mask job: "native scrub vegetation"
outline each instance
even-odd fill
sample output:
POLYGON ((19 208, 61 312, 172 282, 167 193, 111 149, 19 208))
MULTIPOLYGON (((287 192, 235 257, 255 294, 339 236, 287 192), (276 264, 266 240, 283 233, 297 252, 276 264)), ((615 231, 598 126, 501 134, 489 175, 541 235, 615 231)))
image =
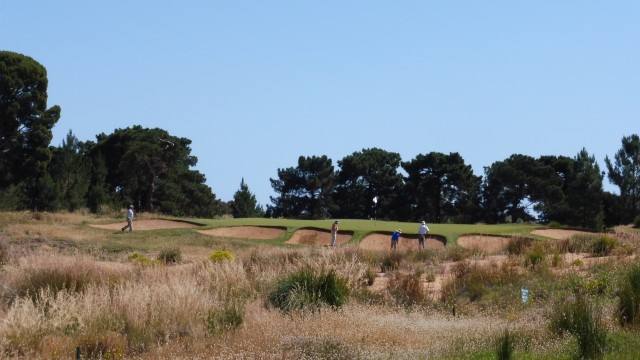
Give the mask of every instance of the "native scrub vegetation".
POLYGON ((0 241, 5 254, 1 272, 0 358, 70 358, 78 345, 86 358, 190 359, 198 356, 284 358, 304 356, 314 358, 493 358, 502 356, 549 359, 600 356, 622 359, 640 351, 640 345, 634 335, 638 318, 625 312, 634 301, 635 273, 629 251, 640 246, 640 235, 630 229, 606 235, 616 241, 611 252, 583 256, 585 250, 593 252, 602 235, 580 236, 568 241, 514 238, 517 245, 491 256, 450 245, 439 251, 369 251, 350 244, 336 249, 313 246, 290 246, 217 238, 207 242, 192 229, 169 232, 106 233, 86 226, 92 221, 104 221, 89 215, 44 213, 36 218, 2 213, 11 226, 3 225, 0 241), (545 260, 527 268, 527 256, 535 248, 545 260), (524 287, 530 290, 529 303, 522 304, 519 290, 524 287), (174 261, 158 261, 162 253, 182 255, 174 261), (572 256, 581 256, 584 266, 572 266, 572 256), (134 248, 111 245, 122 242, 123 235, 134 248), (156 263, 145 267, 144 258, 156 263), (567 247, 577 252, 566 253, 567 247))

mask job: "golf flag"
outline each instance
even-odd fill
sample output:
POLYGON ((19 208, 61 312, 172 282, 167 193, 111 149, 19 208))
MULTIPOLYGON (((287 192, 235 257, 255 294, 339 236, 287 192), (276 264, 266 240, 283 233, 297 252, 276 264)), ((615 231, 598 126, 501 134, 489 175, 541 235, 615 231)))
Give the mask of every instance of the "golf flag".
POLYGON ((378 198, 376 195, 373 199, 374 204, 377 204, 378 198))

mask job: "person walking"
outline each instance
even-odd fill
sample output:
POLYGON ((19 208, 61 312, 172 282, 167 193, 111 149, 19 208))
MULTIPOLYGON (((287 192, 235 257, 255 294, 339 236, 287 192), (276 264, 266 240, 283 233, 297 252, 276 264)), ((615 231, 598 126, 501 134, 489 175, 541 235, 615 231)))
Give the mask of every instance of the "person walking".
POLYGON ((400 229, 399 229, 392 233, 391 240, 391 250, 393 250, 397 249, 397 245, 402 232, 400 229))
POLYGON ((133 230, 132 225, 134 215, 133 206, 134 205, 129 205, 127 212, 127 225, 125 226, 121 229, 123 233, 127 228, 128 228, 130 232, 133 230))
POLYGON ((425 221, 422 221, 421 225, 418 230, 419 235, 418 239, 419 243, 419 248, 424 251, 425 246, 426 236, 429 232, 429 228, 426 225, 425 221))
POLYGON ((331 228, 331 246, 334 247, 336 246, 337 237, 339 228, 338 223, 339 225, 339 220, 335 220, 331 228))

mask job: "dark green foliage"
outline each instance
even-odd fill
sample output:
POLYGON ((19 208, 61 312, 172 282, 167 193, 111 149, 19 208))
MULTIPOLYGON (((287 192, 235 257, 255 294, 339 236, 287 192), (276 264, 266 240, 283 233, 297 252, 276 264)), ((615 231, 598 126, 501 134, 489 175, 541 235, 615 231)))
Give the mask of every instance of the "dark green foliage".
POLYGON ((618 321, 623 325, 631 324, 636 325, 640 324, 640 265, 635 264, 629 269, 621 284, 618 296, 618 309, 617 311, 618 321))
POLYGON ((599 359, 603 357, 606 350, 606 346, 607 332, 601 318, 600 310, 590 302, 588 297, 584 295, 578 294, 573 301, 560 302, 554 309, 550 317, 550 330, 556 334, 569 333, 575 337, 578 345, 577 352, 578 358, 583 359, 599 359))
POLYGON ((298 165, 294 168, 278 169, 278 179, 270 179, 272 188, 280 196, 271 198, 273 205, 268 207, 268 214, 273 217, 280 217, 314 219, 324 219, 328 217, 333 207, 332 197, 335 183, 334 170, 331 159, 326 156, 316 157, 318 156, 307 157, 299 156, 298 165))
POLYGON ((205 183, 205 176, 191 168, 197 164, 197 158, 190 155, 190 139, 172 137, 163 129, 149 129, 135 126, 127 129, 116 129, 112 135, 101 134, 97 136, 97 143, 88 145, 88 154, 93 162, 92 179, 89 191, 89 204, 92 209, 97 210, 104 201, 119 204, 134 204, 139 211, 160 212, 178 216, 213 217, 217 212, 217 201, 210 188, 205 183))
POLYGON ((604 256, 609 255, 616 245, 616 240, 612 237, 604 234, 600 234, 593 240, 592 245, 592 252, 599 256, 604 256))
POLYGON ((48 168, 49 173, 53 179, 55 186, 55 201, 47 207, 52 210, 63 210, 74 211, 86 206, 86 197, 90 180, 90 174, 91 166, 84 153, 85 149, 84 144, 77 139, 70 130, 61 146, 53 149, 53 156, 48 168))
POLYGON ((243 324, 244 318, 244 308, 237 304, 227 304, 221 308, 217 308, 209 311, 205 317, 204 320, 205 325, 209 334, 215 336, 231 331, 235 331, 243 324))
POLYGON ((405 203, 407 210, 406 219, 415 221, 426 220, 439 223, 451 222, 460 223, 470 223, 478 220, 480 193, 481 177, 474 175, 470 165, 466 165, 463 158, 457 153, 446 154, 434 152, 424 155, 420 154, 409 162, 402 162, 402 168, 409 174, 405 179, 405 203))
POLYGON ((513 356, 515 345, 515 335, 508 330, 504 330, 504 331, 501 335, 496 341, 495 347, 496 351, 496 356, 498 360, 509 360, 513 358, 513 356))
POLYGON ((516 154, 503 161, 494 162, 490 167, 485 168, 485 176, 483 190, 484 205, 487 222, 494 223, 504 222, 508 216, 514 222, 521 220, 526 221, 535 220, 529 211, 544 201, 558 201, 562 196, 561 186, 562 180, 555 172, 553 168, 529 156, 516 154))
POLYGON ((525 257, 525 265, 534 268, 539 265, 543 263, 546 255, 544 251, 541 246, 536 246, 527 253, 525 257))
MULTIPOLYGON (((43 175, 51 158, 51 151, 48 146, 52 138, 52 129, 60 117, 60 109, 57 105, 47 109, 47 92, 48 82, 46 69, 32 58, 19 54, 7 51, 0 51, 0 189, 12 184, 17 184, 26 179, 34 179, 43 175)), ((37 188, 31 188, 35 193, 29 194, 30 198, 37 196, 37 188)))
POLYGON ((344 218, 369 219, 373 218, 390 219, 396 219, 400 218, 397 214, 406 201, 401 201, 399 196, 403 185, 402 175, 398 173, 401 160, 400 154, 375 148, 355 152, 338 161, 340 169, 336 175, 336 189, 334 198, 337 206, 335 217, 344 218), (378 201, 374 207, 373 197, 377 197, 378 201))
POLYGON ((640 215, 636 216, 636 217, 634 221, 634 227, 636 228, 640 228, 640 215))
POLYGON ((241 180, 240 188, 234 195, 233 200, 230 204, 232 211, 233 218, 241 218, 264 217, 264 211, 257 201, 255 195, 249 191, 248 185, 245 184, 244 179, 241 180))
POLYGON ((334 309, 340 308, 347 302, 349 294, 349 289, 345 280, 337 276, 334 270, 316 270, 310 267, 304 267, 297 271, 292 273, 281 279, 277 283, 274 290, 270 293, 268 299, 270 304, 285 312, 309 309, 315 312, 319 310, 323 305, 327 305, 334 309))
POLYGON ((621 221, 626 224, 633 222, 638 214, 640 216, 640 175, 640 142, 640 137, 636 134, 622 138, 622 148, 614 155, 614 162, 610 161, 609 156, 605 157, 605 162, 608 172, 608 177, 610 182, 618 186, 623 209, 621 221))
POLYGON ((182 255, 180 249, 176 247, 172 248, 170 248, 162 249, 158 255, 158 259, 166 265, 171 264, 179 263, 182 259, 182 255))
POLYGON ((572 176, 566 180, 564 185, 567 205, 565 209, 567 214, 565 223, 569 225, 593 229, 600 229, 604 223, 603 200, 604 195, 602 182, 603 175, 594 156, 590 156, 584 147, 576 157, 573 166, 572 176))

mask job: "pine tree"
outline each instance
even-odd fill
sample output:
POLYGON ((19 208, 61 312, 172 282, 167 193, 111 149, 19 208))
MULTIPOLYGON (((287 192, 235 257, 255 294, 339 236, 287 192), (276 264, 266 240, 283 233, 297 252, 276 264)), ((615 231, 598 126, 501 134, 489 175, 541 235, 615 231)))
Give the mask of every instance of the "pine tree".
POLYGON ((235 192, 233 199, 231 203, 232 213, 234 218, 238 218, 261 217, 265 214, 262 208, 257 202, 255 195, 249 191, 248 185, 244 182, 244 178, 242 178, 239 190, 235 192))

